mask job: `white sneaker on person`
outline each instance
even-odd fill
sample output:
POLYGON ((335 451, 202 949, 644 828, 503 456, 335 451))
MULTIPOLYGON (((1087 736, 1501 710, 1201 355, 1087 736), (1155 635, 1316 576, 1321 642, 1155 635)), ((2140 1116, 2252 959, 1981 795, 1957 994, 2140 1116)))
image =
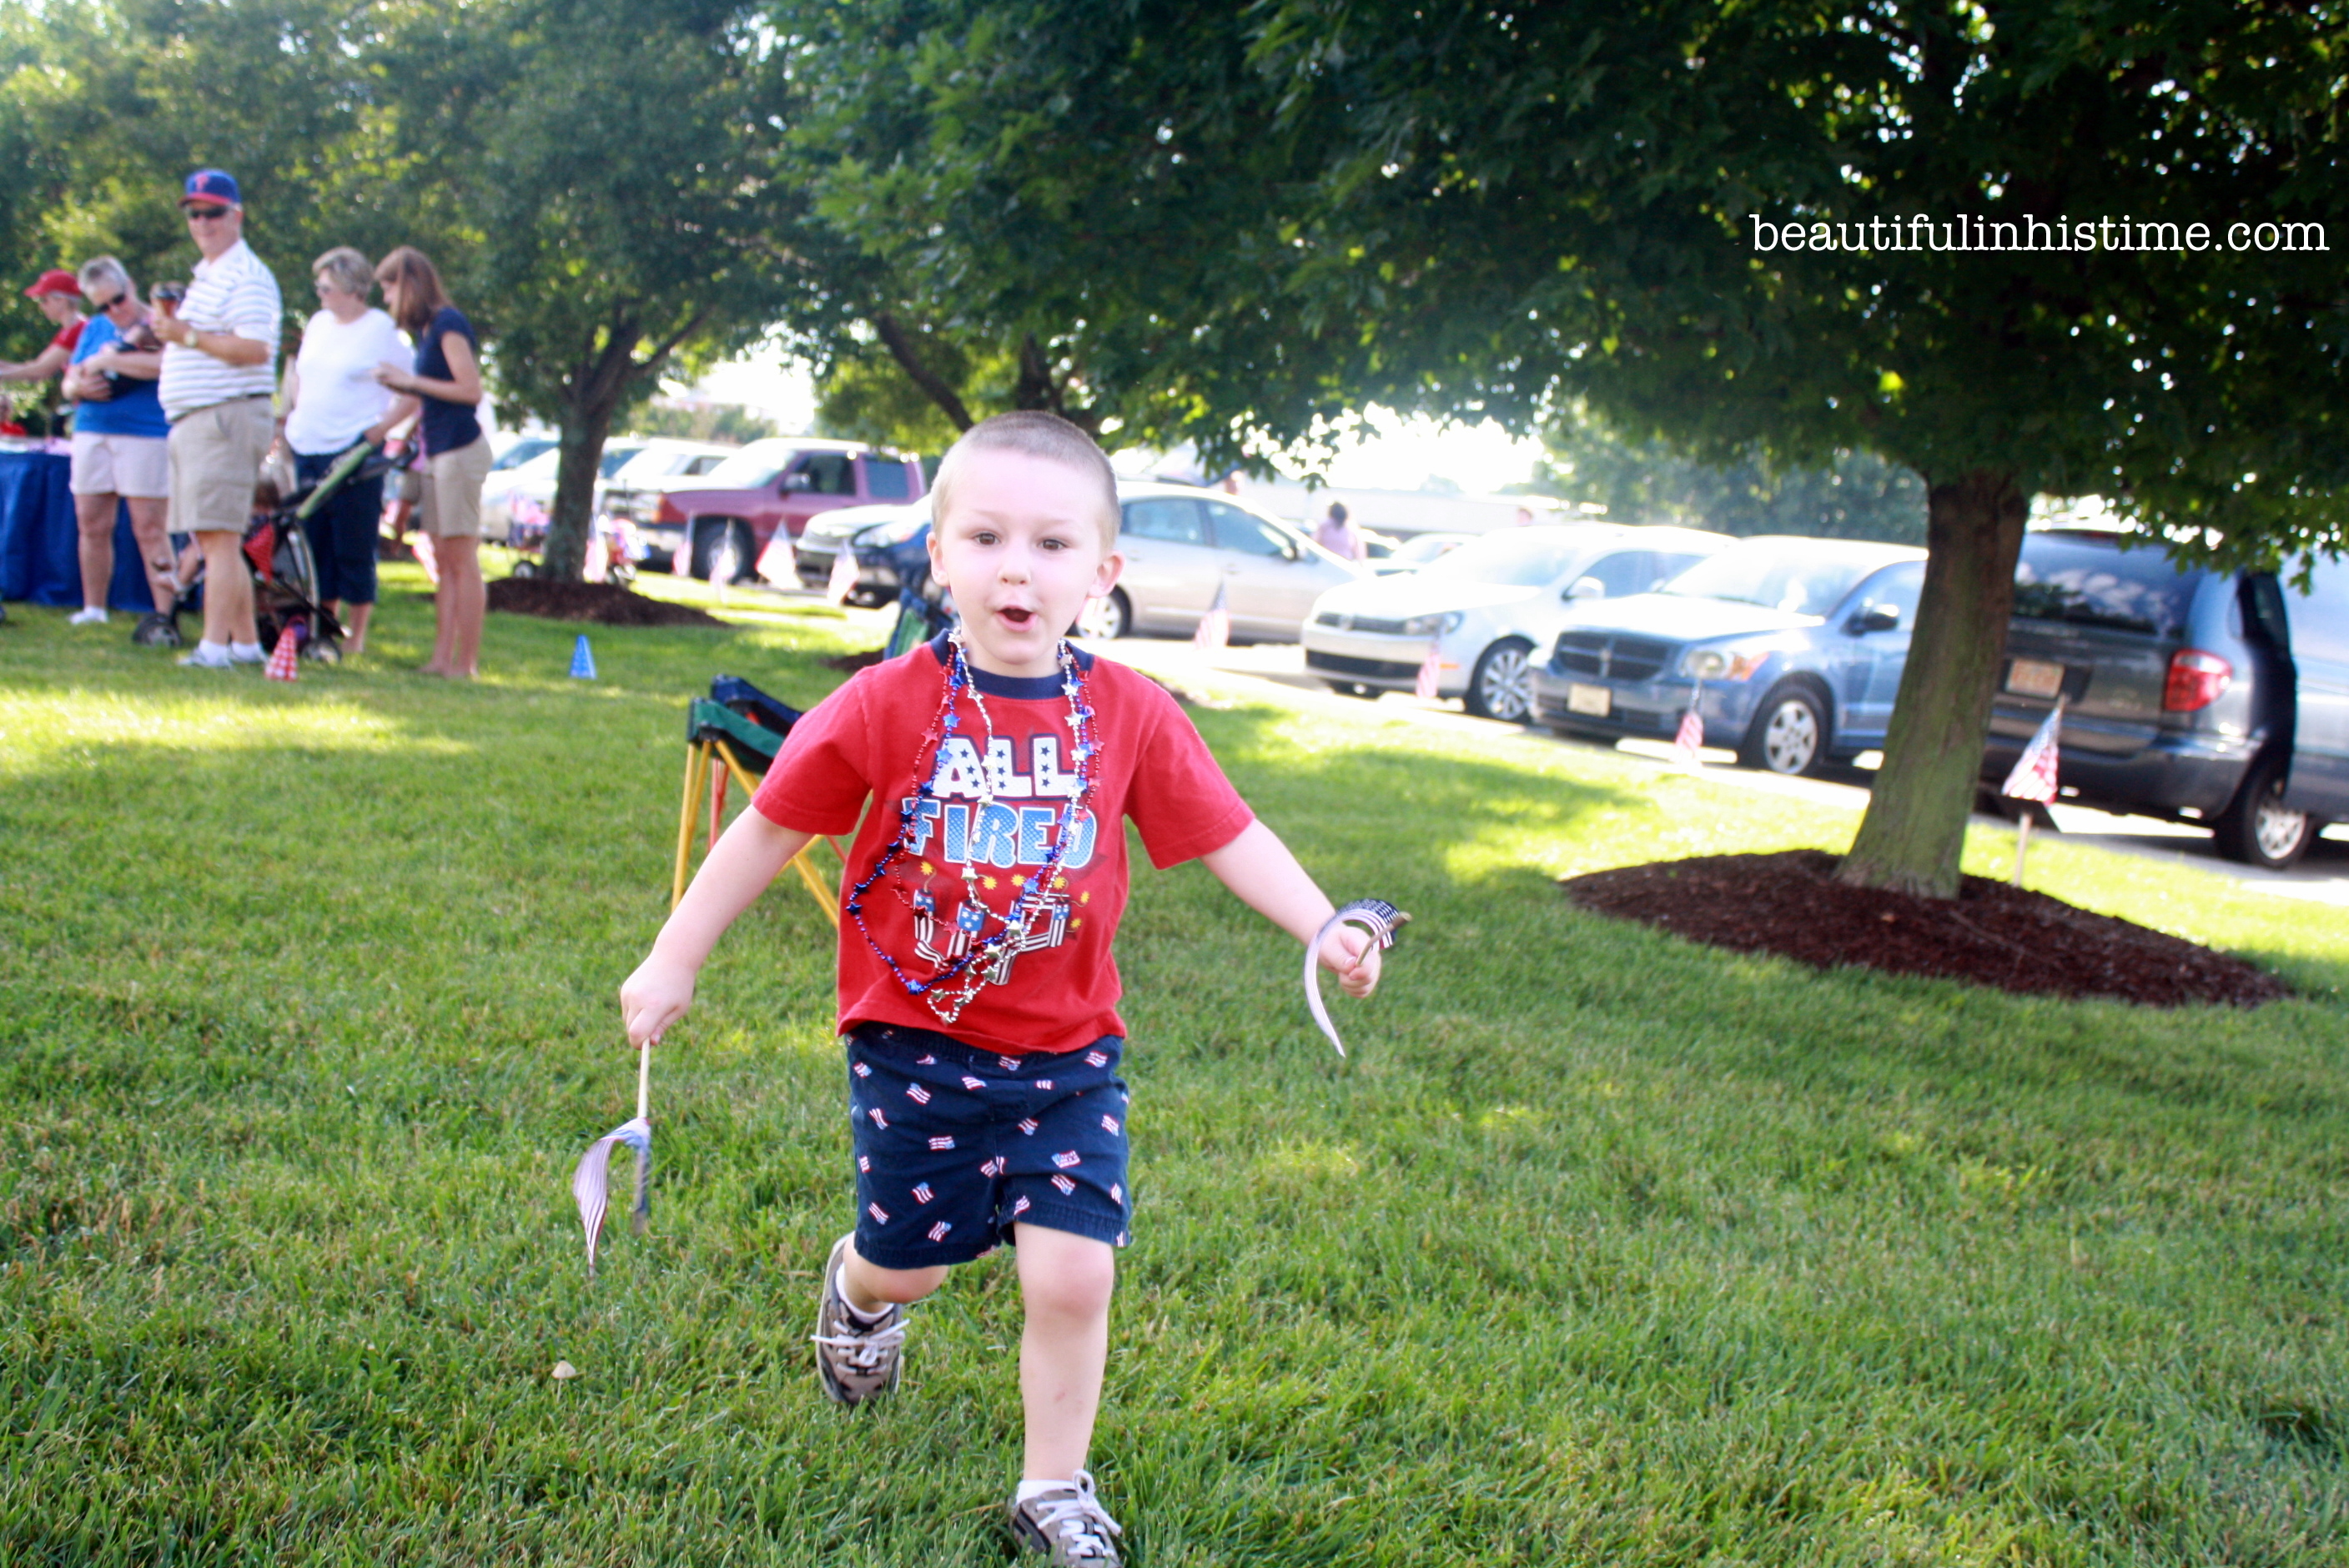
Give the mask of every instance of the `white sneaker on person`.
POLYGON ((1008 1525, 1023 1555, 1039 1554, 1054 1568, 1119 1568, 1123 1561, 1111 1539, 1123 1532, 1097 1500, 1092 1475, 1081 1469, 1071 1481, 1050 1483, 1023 1501, 1015 1497, 1008 1511, 1008 1525))
POLYGON ((67 624, 71 626, 81 626, 103 624, 109 621, 109 612, 104 606, 88 606, 68 618, 67 624))
POLYGON ((208 641, 200 641, 193 651, 179 658, 177 662, 181 667, 212 668, 223 669, 233 667, 234 661, 227 645, 208 641))
POLYGON ((229 658, 233 664, 265 664, 267 655, 259 643, 243 644, 232 642, 228 646, 229 658))

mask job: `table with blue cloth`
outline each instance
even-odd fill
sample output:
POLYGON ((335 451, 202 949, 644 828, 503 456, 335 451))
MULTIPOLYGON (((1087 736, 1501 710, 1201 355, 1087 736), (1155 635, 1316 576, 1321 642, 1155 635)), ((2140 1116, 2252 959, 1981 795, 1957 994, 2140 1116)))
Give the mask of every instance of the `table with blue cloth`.
MULTIPOLYGON (((70 459, 63 454, 23 450, 0 452, 0 600, 78 608, 82 603, 75 511, 69 489, 70 459)), ((154 608, 127 505, 118 502, 115 528, 115 562, 107 602, 110 609, 145 613, 154 608)))

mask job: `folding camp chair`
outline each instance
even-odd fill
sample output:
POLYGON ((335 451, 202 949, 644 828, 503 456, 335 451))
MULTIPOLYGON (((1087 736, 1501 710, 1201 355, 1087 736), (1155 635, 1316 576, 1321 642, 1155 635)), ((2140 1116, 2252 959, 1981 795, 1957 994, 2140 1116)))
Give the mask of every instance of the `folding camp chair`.
MULTIPOLYGON (((689 877, 692 848, 706 794, 709 818, 704 852, 714 846, 722 829, 729 780, 740 785, 746 799, 753 794, 801 712, 739 677, 721 676, 713 680, 710 696, 690 698, 687 724, 688 752, 672 892, 672 909, 681 900, 689 877)), ((826 843, 844 867, 846 851, 834 841, 818 839, 790 862, 833 925, 840 923, 834 892, 812 862, 814 842, 826 843)))

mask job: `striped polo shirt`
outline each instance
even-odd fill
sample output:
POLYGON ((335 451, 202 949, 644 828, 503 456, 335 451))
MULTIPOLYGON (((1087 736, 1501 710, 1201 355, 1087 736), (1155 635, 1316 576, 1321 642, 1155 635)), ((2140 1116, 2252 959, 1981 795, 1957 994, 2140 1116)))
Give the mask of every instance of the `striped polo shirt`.
POLYGON ((233 366, 200 349, 174 344, 165 345, 159 383, 160 401, 168 418, 176 421, 187 414, 229 400, 273 394, 275 387, 275 360, 281 334, 282 297, 275 278, 241 238, 217 259, 197 263, 189 289, 176 314, 198 331, 226 332, 268 345, 268 359, 257 366, 233 366))

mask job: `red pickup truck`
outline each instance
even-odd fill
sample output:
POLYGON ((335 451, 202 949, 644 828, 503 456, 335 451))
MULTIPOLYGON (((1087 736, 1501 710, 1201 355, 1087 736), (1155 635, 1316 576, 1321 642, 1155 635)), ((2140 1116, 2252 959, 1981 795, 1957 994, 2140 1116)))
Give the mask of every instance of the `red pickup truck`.
POLYGON ((664 491, 651 521, 641 529, 655 561, 667 552, 673 571, 682 566, 697 578, 730 581, 749 576, 763 551, 777 538, 795 539, 816 513, 849 506, 916 500, 927 491, 920 460, 855 442, 804 438, 774 438, 748 444, 706 475, 664 491))

